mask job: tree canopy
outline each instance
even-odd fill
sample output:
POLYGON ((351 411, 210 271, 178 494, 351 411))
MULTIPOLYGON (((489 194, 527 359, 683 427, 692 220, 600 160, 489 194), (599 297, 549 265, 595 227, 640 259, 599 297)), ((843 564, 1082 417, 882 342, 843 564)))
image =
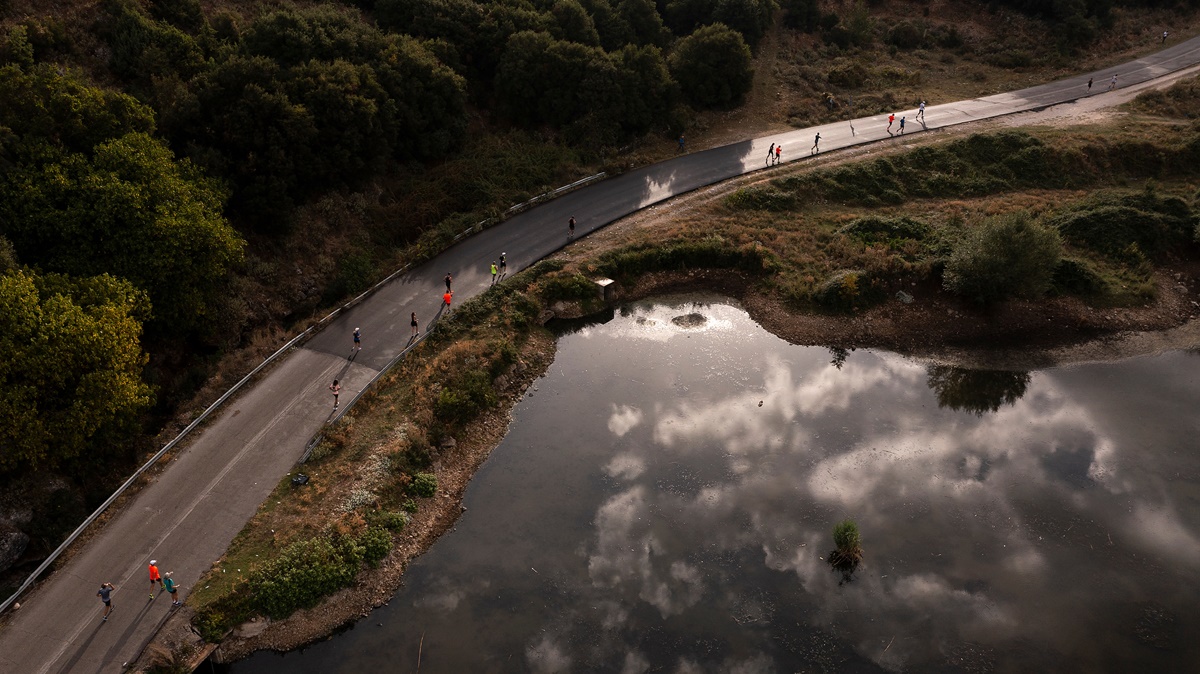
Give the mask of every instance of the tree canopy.
POLYGON ((669 59, 671 72, 679 83, 687 99, 697 108, 730 108, 740 104, 752 86, 753 79, 752 56, 741 34, 722 24, 718 23, 700 28, 691 35, 679 41, 669 59))
POLYGON ((116 452, 127 439, 122 436, 136 426, 137 415, 151 404, 151 389, 139 379, 146 358, 140 347, 141 320, 148 309, 147 297, 129 283, 107 275, 78 279, 56 274, 41 275, 26 269, 12 269, 0 276, 0 351, 6 355, 0 361, 0 472, 53 468, 73 459, 116 452))

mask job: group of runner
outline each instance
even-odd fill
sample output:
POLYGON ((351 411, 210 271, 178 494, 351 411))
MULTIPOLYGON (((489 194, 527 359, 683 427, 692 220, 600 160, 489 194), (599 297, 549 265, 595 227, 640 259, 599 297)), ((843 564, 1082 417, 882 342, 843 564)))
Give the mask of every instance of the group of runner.
MULTIPOLYGON (((150 585, 149 600, 155 599, 155 590, 165 590, 172 599, 172 606, 177 607, 183 605, 177 596, 179 586, 172 578, 173 572, 168 572, 161 574, 157 565, 157 560, 153 559, 149 561, 148 570, 150 585)), ((101 620, 106 623, 114 608, 111 594, 116 590, 115 585, 110 582, 103 582, 96 594, 101 600, 105 608, 101 620)))

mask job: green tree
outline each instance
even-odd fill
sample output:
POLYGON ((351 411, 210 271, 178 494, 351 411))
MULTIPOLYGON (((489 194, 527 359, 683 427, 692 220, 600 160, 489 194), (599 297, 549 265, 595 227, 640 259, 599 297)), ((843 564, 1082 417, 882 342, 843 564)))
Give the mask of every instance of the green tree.
POLYGON ((577 0, 557 0, 551 8, 551 13, 555 21, 552 33, 557 39, 574 42, 590 46, 599 46, 600 38, 592 18, 577 0))
POLYGON ((741 34, 722 24, 714 24, 702 28, 678 42, 668 61, 671 72, 681 88, 685 98, 697 108, 732 108, 741 103, 753 83, 752 55, 741 34))
POLYGON ((359 20, 348 13, 331 6, 318 6, 307 9, 282 9, 267 14, 253 22, 244 33, 242 47, 247 54, 268 57, 284 67, 295 66, 311 60, 331 61, 341 59, 359 63, 374 61, 386 45, 386 36, 377 29, 359 20))
POLYGON ((946 289, 980 304, 989 304, 1012 297, 1037 298, 1048 290, 1052 281, 1054 270, 1060 259, 1062 246, 1057 230, 1037 224, 1025 213, 1014 213, 987 220, 969 231, 954 248, 946 265, 943 282, 946 289))
POLYGON ((629 25, 608 0, 580 0, 580 4, 591 18, 599 37, 599 43, 602 48, 609 52, 615 51, 634 41, 634 35, 629 25))
POLYGON ((154 20, 144 14, 135 0, 106 0, 103 32, 111 51, 110 66, 117 75, 129 81, 144 85, 159 77, 177 75, 186 79, 201 71, 205 64, 203 52, 195 40, 186 33, 172 25, 154 20))
POLYGON ((599 106, 604 105, 618 92, 613 64, 600 49, 571 42, 556 40, 547 34, 525 31, 511 36, 496 75, 496 90, 504 108, 513 118, 528 124, 547 123, 557 126, 564 126, 593 112, 599 106))
POLYGON ((640 47, 630 45, 610 55, 616 69, 620 97, 610 102, 614 109, 610 114, 617 119, 626 135, 638 135, 649 131, 656 126, 660 126, 680 100, 679 87, 672 78, 661 50, 651 45, 640 47))
POLYGON ((711 14, 711 22, 722 23, 739 32, 751 48, 756 47, 772 24, 774 12, 779 8, 773 0, 718 0, 711 14))
POLYGON ((629 26, 634 40, 638 45, 654 45, 664 49, 669 46, 671 39, 670 31, 665 27, 654 0, 622 0, 617 6, 617 12, 629 26))
POLYGON ((34 49, 29 39, 27 28, 21 24, 10 28, 4 42, 0 47, 0 63, 10 63, 23 69, 30 69, 34 64, 34 49))
POLYGON ((6 355, 0 361, 0 472, 53 468, 78 457, 93 460, 118 451, 136 425, 137 415, 151 404, 151 390, 139 378, 147 359, 140 347, 141 321, 149 308, 145 295, 126 282, 107 275, 78 279, 53 274, 41 276, 27 270, 12 270, 0 276, 0 351, 6 355))
POLYGON ((187 161, 178 162, 162 142, 137 132, 98 145, 92 158, 81 154, 62 155, 61 159, 12 171, 0 185, 0 217, 22 260, 47 270, 83 277, 109 273, 128 280, 148 294, 153 304, 155 325, 169 334, 183 334, 206 325, 227 281, 230 267, 240 261, 244 243, 221 215, 225 193, 187 161))
POLYGON ((70 71, 61 75, 48 63, 24 70, 13 66, 0 67, 0 127, 7 127, 27 150, 39 145, 50 144, 71 152, 91 152, 96 145, 130 132, 151 132, 154 128, 153 111, 128 95, 87 85, 70 71))

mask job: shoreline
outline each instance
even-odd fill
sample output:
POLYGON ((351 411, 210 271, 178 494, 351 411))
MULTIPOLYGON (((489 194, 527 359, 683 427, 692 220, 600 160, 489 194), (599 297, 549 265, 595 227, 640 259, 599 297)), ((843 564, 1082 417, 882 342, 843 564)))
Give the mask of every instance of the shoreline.
MULTIPOLYGON (((742 305, 753 319, 782 339, 800 345, 889 350, 906 357, 988 369, 1027 370, 1120 359, 1200 346, 1200 320, 1195 320, 1195 292, 1165 282, 1155 304, 1135 309, 1092 309, 1075 300, 1055 298, 1038 302, 1013 302, 989 314, 965 311, 954 301, 935 296, 906 306, 894 301, 853 316, 829 316, 791 311, 778 299, 754 291, 754 279, 721 270, 649 274, 622 294, 617 304, 665 296, 683 291, 721 294, 742 305)), ((398 538, 395 547, 378 569, 364 570, 353 587, 334 593, 312 609, 303 609, 280 621, 260 619, 239 626, 212 654, 219 663, 235 662, 261 650, 289 652, 325 638, 390 602, 410 561, 430 548, 444 532, 452 530, 461 512, 466 487, 484 461, 506 436, 515 406, 554 360, 557 338, 543 331, 535 333, 521 354, 521 371, 503 392, 502 405, 476 421, 451 450, 441 453, 434 465, 440 482, 435 507, 421 510, 398 538)), ((162 630, 158 645, 186 643, 191 610, 179 612, 162 630)))

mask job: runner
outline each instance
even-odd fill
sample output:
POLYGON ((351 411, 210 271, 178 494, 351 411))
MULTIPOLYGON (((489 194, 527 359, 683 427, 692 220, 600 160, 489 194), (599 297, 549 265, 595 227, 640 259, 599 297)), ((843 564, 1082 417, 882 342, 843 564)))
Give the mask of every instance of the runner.
POLYGON ((899 122, 899 134, 904 134, 905 128, 906 119, 903 115, 899 122))
POLYGON ((780 160, 782 148, 782 144, 778 144, 775 149, 775 164, 778 164, 780 160))
POLYGON ((491 283, 493 286, 496 282, 498 273, 498 269, 496 261, 492 261, 490 266, 491 278, 492 276, 491 283))
POLYGON ((339 402, 338 400, 341 388, 339 381, 336 378, 328 388, 333 393, 334 401, 334 406, 335 410, 338 406, 339 402))
POLYGON ((576 224, 576 220, 574 216, 571 216, 568 222, 569 231, 568 234, 569 238, 574 236, 576 224))
POLYGON ((359 351, 361 351, 361 335, 360 328, 356 327, 353 333, 353 339, 354 347, 359 351))
POLYGON ((815 154, 819 152, 819 142, 821 138, 819 131, 815 136, 814 143, 809 154, 815 154))
POLYGON ((890 113, 888 117, 888 122, 887 131, 891 134, 891 128, 895 119, 894 113, 890 113))
POLYGON ((446 313, 449 314, 453 293, 448 290, 443 296, 443 302, 446 313))
POLYGON ((918 112, 916 116, 916 120, 924 121, 924 117, 925 109, 926 104, 924 100, 922 100, 919 105, 918 112))
POLYGON ((772 142, 768 150, 766 160, 766 164, 770 165, 769 164, 772 158, 774 153, 775 143, 772 142))
POLYGON ((499 264, 500 276, 503 277, 506 273, 507 264, 506 263, 506 253, 502 252, 499 259, 499 264))
POLYGON ((1161 43, 1159 44, 1165 44, 1165 42, 1168 36, 1168 31, 1164 30, 1162 33, 1161 38, 1161 43))
POLYGON ((115 587, 110 583, 102 583, 96 595, 100 597, 105 607, 103 615, 102 621, 107 621, 109 616, 113 609, 110 596, 115 587))
POLYGON ((1111 78, 1109 86, 1107 91, 1112 91, 1116 88, 1117 84, 1118 74, 1113 74, 1111 78))
POLYGON ((182 603, 176 599, 177 587, 176 583, 171 578, 173 572, 168 571, 165 575, 164 581, 164 586, 166 590, 172 598, 172 605, 177 607, 182 605, 182 603))
POLYGON ((678 141, 678 152, 686 152, 686 146, 684 134, 680 134, 678 141))
POLYGON ((156 567, 157 560, 152 559, 149 564, 148 569, 151 586, 151 592, 149 596, 150 599, 154 599, 153 591, 154 591, 156 584, 162 588, 162 580, 157 565, 156 567))
POLYGON ((444 278, 444 280, 447 292, 451 292, 452 275, 449 273, 447 273, 444 278))
POLYGON ((419 332, 418 327, 418 323, 415 312, 411 312, 411 321, 410 323, 412 332, 411 333, 413 337, 417 336, 419 332))
POLYGON ((1090 77, 1087 83, 1087 90, 1089 94, 1092 89, 1094 80, 1094 78, 1090 77))

